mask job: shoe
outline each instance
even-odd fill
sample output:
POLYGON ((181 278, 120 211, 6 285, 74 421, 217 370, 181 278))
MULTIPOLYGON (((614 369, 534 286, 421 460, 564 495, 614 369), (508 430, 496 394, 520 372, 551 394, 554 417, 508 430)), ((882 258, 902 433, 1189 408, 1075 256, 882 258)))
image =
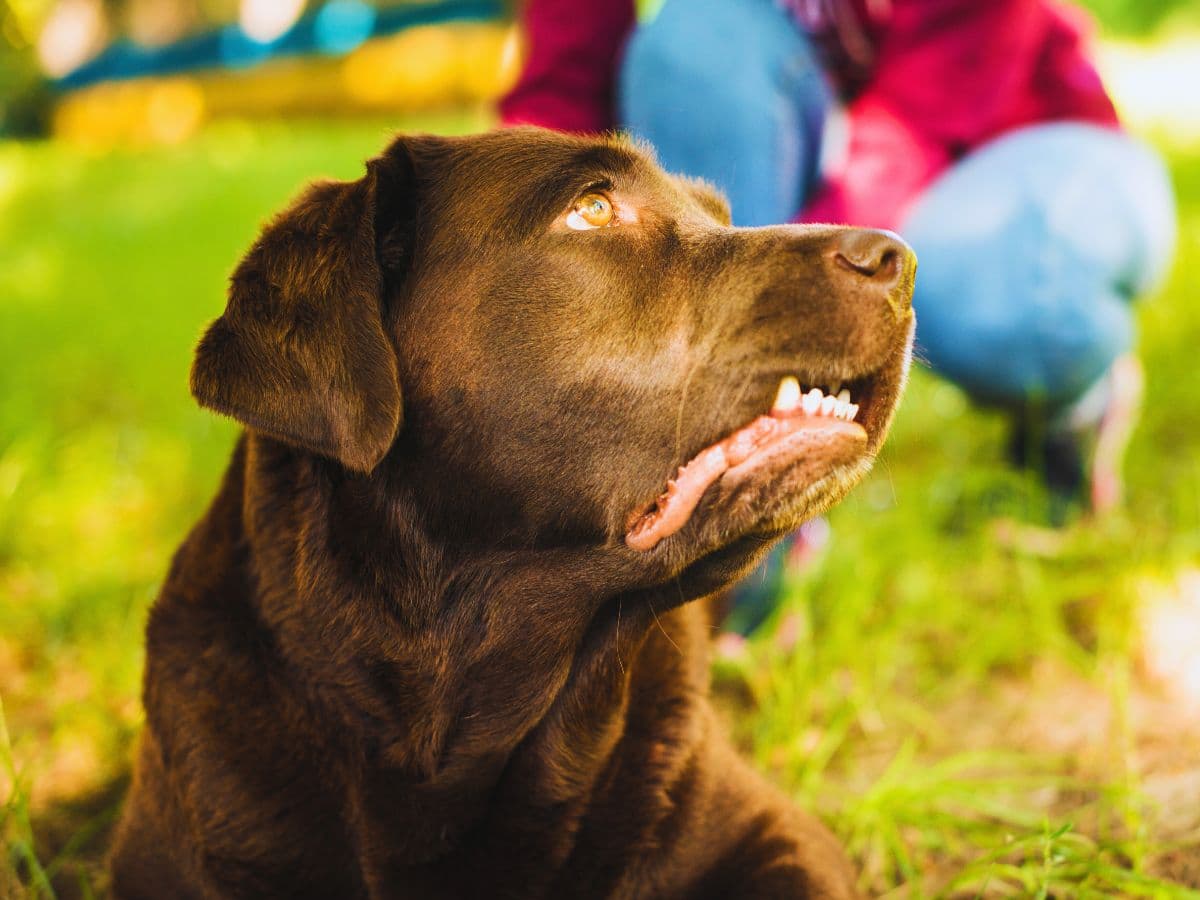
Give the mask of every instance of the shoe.
POLYGON ((1140 412, 1144 386, 1144 369, 1136 356, 1128 354, 1117 359, 1099 380, 1076 401, 1049 419, 1035 414, 1021 417, 1014 428, 1009 448, 1009 457, 1017 466, 1037 470, 1052 497, 1051 518, 1059 525, 1066 519, 1070 508, 1082 505, 1096 515, 1103 515, 1119 507, 1123 499, 1122 469, 1125 452, 1140 412))
POLYGON ((1125 453, 1140 414, 1144 393, 1145 376, 1140 360, 1131 353, 1116 360, 1110 370, 1110 399, 1099 423, 1094 451, 1090 485, 1092 511, 1099 515, 1112 511, 1121 505, 1124 499, 1123 470, 1125 453))

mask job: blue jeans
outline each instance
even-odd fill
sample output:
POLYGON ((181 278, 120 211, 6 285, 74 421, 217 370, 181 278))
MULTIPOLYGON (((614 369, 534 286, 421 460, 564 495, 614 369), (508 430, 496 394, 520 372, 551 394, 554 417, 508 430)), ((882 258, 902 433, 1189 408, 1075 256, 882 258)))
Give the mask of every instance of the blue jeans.
POLYGON ((667 0, 652 20, 641 25, 630 38, 619 77, 618 104, 622 125, 653 143, 664 169, 706 179, 726 192, 733 207, 735 224, 753 226, 790 221, 816 183, 821 134, 833 98, 809 41, 774 0, 667 0))
MULTIPOLYGON (((1051 409, 1077 399, 1132 343, 1132 300, 1162 275, 1170 260, 1175 230, 1174 200, 1163 165, 1150 150, 1118 131, 1081 123, 1050 123, 1012 131, 965 157, 925 190, 898 229, 918 254, 916 297, 918 356, 980 401, 1015 408, 1034 403, 1051 409)), ((817 179, 823 125, 831 109, 832 95, 807 38, 774 0, 667 0, 652 20, 642 23, 628 42, 620 76, 618 103, 623 126, 652 143, 666 169, 705 178, 727 192, 736 225, 788 222, 799 212, 817 179)))

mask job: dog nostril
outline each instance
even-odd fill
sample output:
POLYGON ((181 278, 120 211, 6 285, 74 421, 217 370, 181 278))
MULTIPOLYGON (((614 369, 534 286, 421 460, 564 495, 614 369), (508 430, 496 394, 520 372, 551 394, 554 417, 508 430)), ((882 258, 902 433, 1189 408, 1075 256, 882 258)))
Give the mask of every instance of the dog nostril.
POLYGON ((835 263, 842 267, 867 278, 891 285, 898 281, 904 269, 904 261, 912 252, 896 234, 884 230, 848 229, 836 237, 831 248, 835 263))

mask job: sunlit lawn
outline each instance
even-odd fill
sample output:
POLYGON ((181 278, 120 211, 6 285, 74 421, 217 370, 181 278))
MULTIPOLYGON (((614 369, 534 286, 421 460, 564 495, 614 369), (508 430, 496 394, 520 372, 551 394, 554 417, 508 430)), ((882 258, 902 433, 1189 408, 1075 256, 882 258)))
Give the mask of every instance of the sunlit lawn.
MULTIPOLYGON (((871 894, 902 885, 900 895, 1176 896, 1200 882, 1200 700, 1169 692, 1170 647, 1145 650, 1156 608, 1199 603, 1200 522, 1200 286, 1188 270, 1200 266, 1200 155, 1172 154, 1184 219, 1180 262, 1166 291, 1141 309, 1142 347, 1150 381, 1146 416, 1130 453, 1128 513, 1056 532, 1037 529, 1044 505, 1035 483, 1004 467, 1002 419, 973 410, 955 390, 919 373, 901 411, 890 447, 873 476, 832 516, 833 540, 823 558, 792 582, 788 602, 744 657, 718 666, 720 696, 749 752, 806 803, 819 809, 849 842, 871 894)), ((0 897, 51 876, 67 894, 102 888, 97 860, 138 725, 142 619, 171 553, 214 489, 234 434, 232 426, 196 409, 185 389, 191 350, 203 324, 222 309, 224 279, 261 222, 309 177, 354 177, 388 134, 383 125, 219 126, 185 148, 89 157, 58 145, 0 146, 0 690, 10 738, 0 748, 0 831, 9 849, 0 863, 0 897)))

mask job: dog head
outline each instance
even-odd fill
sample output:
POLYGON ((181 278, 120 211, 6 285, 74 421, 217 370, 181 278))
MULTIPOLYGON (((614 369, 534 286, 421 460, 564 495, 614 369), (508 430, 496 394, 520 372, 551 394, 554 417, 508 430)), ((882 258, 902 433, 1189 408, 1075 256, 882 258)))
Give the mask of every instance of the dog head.
POLYGON ((916 260, 905 244, 889 233, 828 227, 731 228, 727 204, 706 185, 665 174, 642 149, 621 140, 577 138, 528 128, 460 138, 400 137, 355 182, 316 184, 267 228, 233 275, 227 309, 201 340, 191 378, 197 400, 263 434, 405 492, 429 534, 445 542, 500 548, 590 547, 619 559, 648 584, 676 579, 693 595, 723 586, 746 569, 767 544, 838 500, 862 476, 885 436, 907 372, 913 327, 910 303, 916 260))

